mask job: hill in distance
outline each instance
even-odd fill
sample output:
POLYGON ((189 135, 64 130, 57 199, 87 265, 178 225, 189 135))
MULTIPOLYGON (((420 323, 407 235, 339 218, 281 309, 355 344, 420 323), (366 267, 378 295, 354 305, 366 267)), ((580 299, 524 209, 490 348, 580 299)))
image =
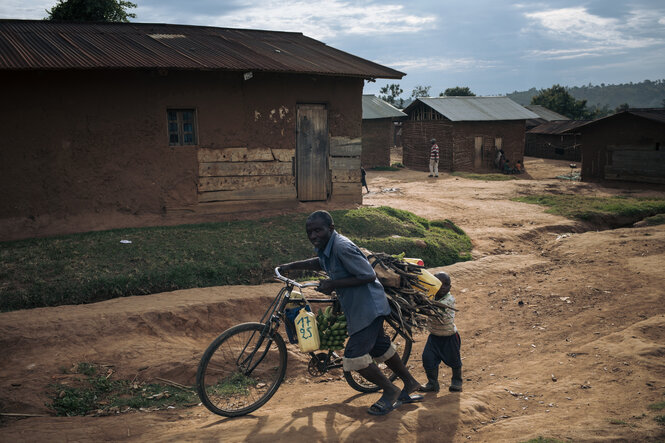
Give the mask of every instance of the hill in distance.
MULTIPOLYGON (((614 109, 624 104, 628 104, 632 108, 652 108, 665 107, 665 79, 652 81, 647 79, 642 82, 613 85, 600 84, 595 86, 591 84, 578 87, 566 87, 567 91, 577 100, 587 100, 587 108, 614 109)), ((539 93, 538 89, 532 88, 527 91, 515 91, 505 95, 521 105, 527 105, 531 103, 531 98, 539 93)))

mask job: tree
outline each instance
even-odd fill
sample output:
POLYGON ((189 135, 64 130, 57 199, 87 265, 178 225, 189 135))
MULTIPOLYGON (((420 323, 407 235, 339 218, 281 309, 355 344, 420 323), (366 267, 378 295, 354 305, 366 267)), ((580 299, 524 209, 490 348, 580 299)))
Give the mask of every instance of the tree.
POLYGON ((548 89, 540 90, 536 96, 532 97, 531 104, 543 106, 553 111, 575 120, 590 118, 591 114, 586 108, 586 100, 577 100, 562 86, 556 84, 548 89))
POLYGON ((458 87, 450 88, 446 89, 445 91, 439 94, 440 98, 442 96, 475 96, 475 94, 471 91, 469 87, 462 87, 456 86, 458 87))
POLYGON ((380 93, 385 95, 380 95, 379 98, 397 107, 402 107, 403 103, 403 99, 398 97, 404 92, 401 87, 397 84, 391 84, 381 88, 380 93))
POLYGON ((135 18, 136 14, 127 12, 126 9, 138 7, 137 5, 125 0, 60 0, 54 7, 47 11, 49 15, 46 20, 70 21, 93 22, 129 22, 129 18, 135 18))
POLYGON ((629 110, 630 108, 629 104, 628 103, 624 103, 620 105, 615 109, 615 111, 616 113, 629 110))
POLYGON ((424 86, 418 85, 412 90, 411 97, 413 98, 424 97, 428 97, 429 95, 429 91, 431 88, 431 86, 424 86))

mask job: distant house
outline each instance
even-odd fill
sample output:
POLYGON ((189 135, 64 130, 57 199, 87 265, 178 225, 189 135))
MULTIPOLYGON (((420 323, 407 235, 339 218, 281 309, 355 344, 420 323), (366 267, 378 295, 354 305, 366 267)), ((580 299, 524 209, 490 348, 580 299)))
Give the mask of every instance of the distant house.
POLYGON ((219 218, 236 212, 289 207, 308 201, 348 203, 361 203, 360 169, 363 83, 365 79, 403 77, 402 73, 333 48, 299 33, 160 24, 122 23, 62 23, 46 21, 0 20, 0 77, 5 105, 0 111, 4 138, 0 152, 2 201, 0 208, 0 240, 40 235, 51 221, 58 219, 63 233, 68 231, 73 220, 85 220, 90 230, 131 225, 131 215, 154 214, 156 224, 205 214, 219 218), (29 231, 17 230, 28 220, 33 221, 29 231))
POLYGON ((665 184, 665 108, 649 108, 647 109, 630 109, 589 122, 576 129, 581 134, 582 154, 582 164, 581 177, 583 181, 607 180, 665 184))
POLYGON ((390 104, 370 94, 362 96, 362 150, 361 161, 364 167, 390 166, 390 149, 395 143, 396 132, 397 124, 407 115, 390 104))
POLYGON ((440 149, 439 171, 491 171, 498 150, 502 148, 508 160, 512 163, 523 159, 525 140, 525 121, 539 116, 506 97, 439 97, 437 98, 418 98, 407 107, 404 111, 408 116, 403 125, 403 162, 406 167, 424 171, 428 171, 430 139, 435 138, 440 149))
POLYGON ((532 119, 528 119, 526 122, 526 127, 527 131, 536 126, 550 122, 566 121, 570 120, 570 118, 555 112, 541 105, 525 105, 524 107, 535 114, 539 117, 532 119))
POLYGON ((525 155, 534 157, 572 161, 581 161, 581 155, 580 134, 576 129, 589 121, 564 120, 558 121, 546 122, 532 128, 526 132, 526 138, 525 155))

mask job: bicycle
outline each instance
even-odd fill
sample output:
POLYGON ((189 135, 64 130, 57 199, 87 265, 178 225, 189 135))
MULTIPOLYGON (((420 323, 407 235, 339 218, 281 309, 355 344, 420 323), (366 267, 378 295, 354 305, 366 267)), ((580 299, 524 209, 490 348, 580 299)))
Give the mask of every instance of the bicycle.
MULTIPOLYGON (((275 278, 284 284, 264 314, 259 322, 242 323, 227 329, 210 344, 202 356, 196 375, 196 386, 200 400, 207 409, 216 414, 228 417, 242 416, 257 410, 271 398, 284 380, 287 364, 287 354, 286 343, 278 331, 281 324, 288 322, 285 313, 288 306, 302 307, 314 303, 331 303, 337 313, 340 306, 336 296, 312 298, 307 299, 304 294, 296 299, 291 297, 294 288, 303 289, 317 287, 318 283, 300 283, 282 276, 275 267, 275 278)), ((333 350, 326 352, 309 352, 308 372, 313 376, 320 376, 333 369, 342 367, 342 357, 333 350)), ((408 361, 412 346, 411 333, 406 334, 389 318, 383 325, 404 364, 408 361)), ((353 389, 364 393, 375 392, 380 388, 358 374, 344 371, 344 378, 353 389)), ((381 368, 392 382, 397 376, 382 363, 381 368)))

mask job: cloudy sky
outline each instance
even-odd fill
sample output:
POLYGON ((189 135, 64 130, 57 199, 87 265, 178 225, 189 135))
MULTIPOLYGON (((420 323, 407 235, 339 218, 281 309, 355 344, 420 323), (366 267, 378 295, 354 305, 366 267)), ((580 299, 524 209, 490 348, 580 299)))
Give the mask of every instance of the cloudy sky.
MULTIPOLYGON (((467 86, 478 95, 498 95, 532 88, 547 88, 555 84, 570 86, 625 83, 665 79, 665 0, 596 0, 582 1, 548 0, 541 2, 526 2, 498 0, 267 0, 133 0, 139 6, 131 11, 138 15, 133 21, 263 29, 300 32, 334 47, 407 73, 399 83, 406 99, 416 85, 431 86, 430 95, 437 95, 448 87, 467 86)), ((0 18, 41 19, 57 0, 1 0, 0 18)), ((382 86, 396 81, 380 79, 365 86, 365 93, 377 93, 382 86)))

